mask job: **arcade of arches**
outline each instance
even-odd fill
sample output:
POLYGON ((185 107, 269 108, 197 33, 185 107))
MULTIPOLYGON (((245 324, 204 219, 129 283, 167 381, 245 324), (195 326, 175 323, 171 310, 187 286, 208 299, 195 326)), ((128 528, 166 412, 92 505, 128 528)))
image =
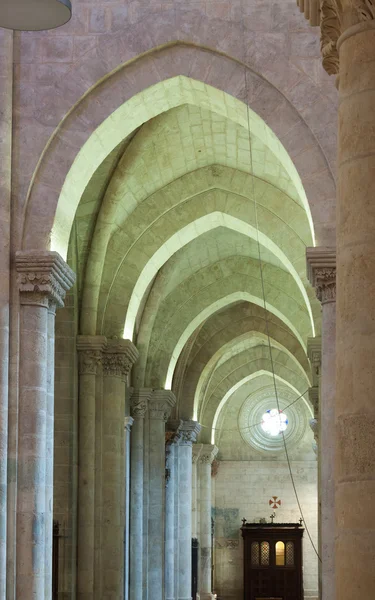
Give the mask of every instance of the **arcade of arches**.
POLYGON ((375 539, 371 515, 375 485, 374 448, 375 244, 375 10, 371 0, 270 0, 192 1, 76 0, 71 22, 53 31, 21 32, 0 29, 1 108, 0 115, 1 345, 0 400, 0 600, 242 600, 244 563, 241 522, 297 523, 303 518, 303 595, 297 600, 373 600, 375 539))

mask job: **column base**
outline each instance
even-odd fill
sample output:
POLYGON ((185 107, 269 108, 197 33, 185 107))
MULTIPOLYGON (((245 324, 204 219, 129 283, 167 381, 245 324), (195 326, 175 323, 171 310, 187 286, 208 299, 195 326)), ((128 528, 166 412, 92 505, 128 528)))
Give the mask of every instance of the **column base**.
POLYGON ((201 593, 199 597, 200 599, 201 600, 215 600, 215 596, 211 593, 201 593))

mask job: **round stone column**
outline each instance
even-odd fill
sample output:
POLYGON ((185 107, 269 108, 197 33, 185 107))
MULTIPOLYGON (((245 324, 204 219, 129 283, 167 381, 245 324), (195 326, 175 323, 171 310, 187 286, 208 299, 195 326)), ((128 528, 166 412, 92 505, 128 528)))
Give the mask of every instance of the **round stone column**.
MULTIPOLYGON (((311 364, 312 380, 312 387, 310 387, 308 392, 310 405, 313 409, 313 417, 309 422, 314 435, 314 441, 312 445, 313 450, 317 458, 317 498, 318 502, 317 519, 317 542, 318 540, 317 548, 320 558, 322 555, 322 537, 321 514, 321 492, 322 488, 321 467, 322 460, 324 460, 324 450, 322 453, 322 445, 320 441, 320 429, 321 425, 320 404, 320 384, 321 362, 321 336, 307 339, 307 354, 311 364)), ((319 598, 322 599, 322 563, 318 558, 318 588, 319 598)))
POLYGON ((77 526, 78 536, 77 592, 77 599, 82 600, 93 600, 95 591, 95 579, 99 575, 95 573, 95 511, 96 455, 96 399, 98 370, 101 364, 103 351, 106 345, 106 338, 102 336, 77 336, 77 347, 79 354, 79 457, 78 484, 78 522, 77 526))
POLYGON ((134 421, 132 417, 129 416, 124 419, 124 441, 125 463, 125 487, 124 491, 125 507, 125 520, 124 561, 124 600, 129 600, 129 585, 130 579, 129 575, 130 555, 130 452, 131 430, 134 421))
POLYGON ((14 545, 13 526, 15 502, 14 469, 9 468, 10 477, 8 479, 8 460, 11 467, 12 451, 8 452, 8 446, 12 448, 15 436, 11 415, 11 400, 9 392, 9 362, 10 321, 9 317, 10 297, 11 215, 12 167, 13 85, 14 72, 13 53, 14 31, 2 30, 0 41, 1 67, 1 86, 2 108, 0 116, 0 126, 2 134, 0 139, 1 157, 0 173, 1 187, 0 228, 1 249, 0 260, 0 394, 0 544, 0 600, 6 600, 6 587, 12 589, 13 579, 13 565, 14 545), (11 513, 11 517, 7 523, 7 514, 11 513), (7 569, 11 577, 7 577, 7 569), (7 526, 9 532, 7 536, 7 526))
POLYGON ((337 220, 337 385, 336 402, 336 544, 335 548, 336 572, 336 598, 343 600, 358 598, 369 600, 374 597, 375 583, 374 557, 375 553, 375 523, 371 517, 375 492, 374 450, 375 446, 375 404, 374 400, 375 378, 374 358, 375 340, 375 82, 375 10, 373 2, 362 0, 351 2, 345 1, 342 22, 349 26, 341 36, 338 42, 340 64, 339 77, 338 183, 337 220))
POLYGON ((179 430, 180 437, 177 448, 178 454, 178 521, 179 525, 178 530, 178 600, 191 600, 192 584, 192 445, 196 438, 201 428, 199 424, 195 421, 183 421, 179 430))
POLYGON ((16 596, 25 600, 50 600, 47 596, 52 576, 49 553, 52 553, 52 512, 51 481, 53 470, 53 354, 49 358, 48 353, 53 351, 54 323, 54 306, 62 306, 65 293, 74 284, 74 274, 56 252, 20 252, 15 256, 20 295, 20 330, 18 450, 16 544, 16 596))
POLYGON ((212 563, 211 526, 212 499, 211 501, 211 465, 218 451, 216 446, 208 444, 203 444, 199 460, 200 505, 200 515, 201 519, 200 524, 200 600, 212 600, 213 598, 211 587, 212 563))
POLYGON ((202 448, 202 444, 198 444, 194 443, 192 447, 192 538, 198 538, 198 478, 197 467, 199 458, 202 448))
POLYGON ((175 589, 175 569, 176 549, 175 538, 176 506, 176 488, 178 484, 176 469, 175 467, 178 437, 175 432, 167 432, 171 434, 166 444, 166 476, 165 507, 165 596, 166 600, 176 600, 175 589))
POLYGON ((152 389, 139 389, 133 391, 131 398, 131 412, 134 420, 132 428, 130 469, 131 473, 130 490, 130 587, 129 594, 130 600, 143 600, 143 523, 144 519, 143 510, 143 497, 144 493, 143 478, 144 450, 144 421, 148 406, 149 399, 152 393, 152 389))
POLYGON ((49 301, 47 331, 47 399, 46 422, 46 519, 45 558, 45 599, 52 598, 52 561, 53 539, 53 490, 54 468, 54 380, 55 346, 55 324, 56 302, 49 301))
MULTIPOLYGON (((192 447, 192 537, 199 553, 199 529, 198 525, 199 521, 199 498, 200 494, 198 472, 198 463, 203 444, 198 444, 194 443, 192 447)), ((200 578, 199 567, 196 573, 194 582, 197 592, 197 600, 199 599, 199 580, 200 578)))
POLYGON ((138 357, 138 353, 134 345, 128 340, 108 340, 102 359, 103 367, 102 438, 102 488, 101 499, 102 503, 101 518, 101 546, 100 550, 102 557, 102 589, 103 597, 113 600, 121 600, 124 596, 124 573, 125 491, 125 465, 124 428, 126 379, 134 363, 138 357))
POLYGON ((149 451, 148 455, 149 469, 149 504, 148 527, 148 591, 153 600, 164 600, 165 596, 164 581, 164 570, 165 548, 164 544, 165 506, 165 424, 176 401, 174 395, 171 391, 162 389, 153 391, 149 401, 149 451))
MULTIPOLYGON (((319 487, 320 499, 320 536, 322 600, 332 600, 335 596, 335 566, 334 562, 335 548, 335 444, 334 439, 335 421, 336 385, 335 371, 336 363, 336 253, 335 249, 315 247, 307 249, 308 275, 311 283, 315 288, 318 300, 322 303, 321 365, 320 370, 319 436, 319 443, 318 454, 320 463, 319 468, 320 483, 319 487)), ((314 359, 312 365, 314 369, 314 359)))

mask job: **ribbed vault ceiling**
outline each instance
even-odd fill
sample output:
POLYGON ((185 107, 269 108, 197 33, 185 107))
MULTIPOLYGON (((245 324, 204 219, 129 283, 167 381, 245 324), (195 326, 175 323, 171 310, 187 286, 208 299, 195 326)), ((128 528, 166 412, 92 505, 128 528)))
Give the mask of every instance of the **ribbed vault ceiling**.
MULTIPOLYGON (((305 276, 305 248, 313 243, 309 216, 301 184, 278 140, 255 114, 251 113, 249 132, 241 103, 220 93, 217 98, 212 88, 202 90, 202 98, 160 107, 160 113, 143 120, 134 115, 134 127, 126 126, 128 135, 114 146, 89 177, 78 205, 70 240, 70 256, 75 255, 81 308, 80 325, 82 334, 130 337, 140 350, 140 359, 133 371, 133 386, 172 387, 178 397, 176 417, 198 418, 203 425, 202 440, 210 442, 213 423, 220 424, 220 413, 242 385, 257 387, 257 382, 274 371, 278 379, 302 395, 309 386, 310 369, 306 354, 306 341, 319 326, 319 310, 305 276)), ((106 138, 110 139, 110 129, 117 122, 114 117, 107 125, 106 138)), ((123 114, 130 120, 129 110, 123 114)))

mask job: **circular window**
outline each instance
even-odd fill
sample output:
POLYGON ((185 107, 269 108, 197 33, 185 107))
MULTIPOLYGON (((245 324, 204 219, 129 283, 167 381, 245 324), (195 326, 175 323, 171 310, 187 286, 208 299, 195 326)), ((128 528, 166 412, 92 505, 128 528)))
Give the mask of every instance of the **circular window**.
POLYGON ((267 411, 262 415, 261 427, 264 432, 273 437, 277 436, 286 430, 288 426, 288 419, 285 413, 275 408, 267 411))
POLYGON ((238 416, 238 424, 241 436, 246 443, 261 452, 285 452, 284 439, 290 449, 301 441, 306 431, 306 426, 310 415, 304 401, 296 402, 296 392, 280 384, 278 388, 278 402, 279 406, 276 408, 274 385, 268 385, 255 391, 247 397, 242 406, 238 416))

